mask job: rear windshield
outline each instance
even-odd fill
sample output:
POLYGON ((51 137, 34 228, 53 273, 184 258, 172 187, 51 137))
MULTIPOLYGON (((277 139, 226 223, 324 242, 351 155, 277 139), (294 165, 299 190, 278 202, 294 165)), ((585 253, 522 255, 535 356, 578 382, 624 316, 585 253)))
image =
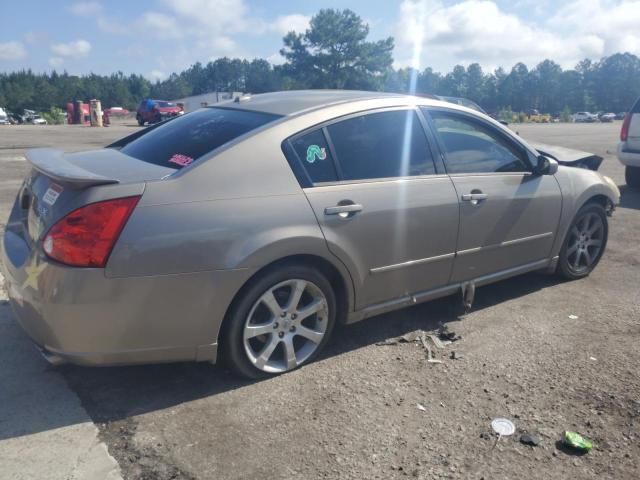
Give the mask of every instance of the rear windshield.
POLYGON ((164 101, 161 101, 157 102, 158 107, 164 108, 168 107, 172 107, 176 106, 176 104, 169 102, 164 101))
POLYGON ((250 131, 277 119, 278 115, 232 109, 212 108, 205 108, 172 120, 143 135, 122 148, 122 153, 146 162, 177 169, 187 166, 204 155, 232 140, 250 131))

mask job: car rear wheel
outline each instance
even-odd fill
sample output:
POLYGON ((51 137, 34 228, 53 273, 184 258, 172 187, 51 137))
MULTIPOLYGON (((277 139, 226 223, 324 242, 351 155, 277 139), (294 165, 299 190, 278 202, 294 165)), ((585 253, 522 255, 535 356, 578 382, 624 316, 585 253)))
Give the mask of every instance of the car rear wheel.
POLYGON ((139 114, 136 118, 139 126, 143 126, 145 122, 144 121, 144 120, 139 114))
POLYGON ((570 227, 560 253, 558 267, 558 273, 571 280, 585 277, 589 275, 597 265, 601 258, 606 246, 608 235, 608 223, 606 213, 603 207, 595 203, 591 203, 584 206, 579 210, 570 227))
POLYGON ((635 189, 640 189, 640 167, 626 166, 625 171, 625 179, 628 186, 635 189))
POLYGON ((228 328, 224 331, 221 348, 227 364, 239 374, 248 378, 263 378, 293 370, 315 358, 327 342, 334 325, 336 316, 336 299, 330 284, 324 275, 310 266, 286 265, 257 278, 246 290, 231 311, 228 328))

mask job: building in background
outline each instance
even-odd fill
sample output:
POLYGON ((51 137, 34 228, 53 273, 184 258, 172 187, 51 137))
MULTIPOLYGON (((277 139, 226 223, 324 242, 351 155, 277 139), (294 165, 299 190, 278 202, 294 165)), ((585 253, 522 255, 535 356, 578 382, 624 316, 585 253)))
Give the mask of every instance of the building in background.
POLYGON ((174 103, 182 105, 184 112, 188 113, 195 110, 224 101, 231 100, 236 97, 242 96, 242 92, 212 92, 188 97, 171 101, 174 103))

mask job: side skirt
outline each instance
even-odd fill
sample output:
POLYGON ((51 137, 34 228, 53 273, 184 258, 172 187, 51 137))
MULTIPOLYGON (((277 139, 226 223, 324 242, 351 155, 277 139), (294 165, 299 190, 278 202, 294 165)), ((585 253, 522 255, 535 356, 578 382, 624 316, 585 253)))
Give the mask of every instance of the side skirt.
POLYGON ((500 281, 515 276, 529 272, 539 270, 554 271, 559 258, 555 257, 551 259, 544 259, 476 278, 438 288, 406 295, 395 299, 372 305, 360 310, 350 313, 346 322, 348 324, 391 311, 432 300, 454 294, 462 288, 463 283, 473 282, 477 287, 500 281))

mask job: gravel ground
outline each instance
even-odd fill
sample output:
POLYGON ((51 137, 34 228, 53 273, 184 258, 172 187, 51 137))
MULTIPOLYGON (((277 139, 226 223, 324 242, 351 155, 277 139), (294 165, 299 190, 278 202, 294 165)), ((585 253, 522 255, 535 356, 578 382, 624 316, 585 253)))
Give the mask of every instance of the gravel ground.
MULTIPOLYGON (((381 316, 337 330, 321 360, 283 376, 259 382, 239 381, 218 365, 189 364, 95 369, 66 366, 59 369, 90 415, 127 479, 366 478, 594 478, 637 479, 640 475, 640 381, 638 375, 640 327, 640 250, 636 239, 640 228, 640 194, 624 187, 623 170, 614 155, 620 123, 604 124, 514 126, 524 138, 595 152, 605 157, 601 170, 622 186, 622 203, 610 221, 609 245, 600 265, 588 279, 567 283, 551 276, 531 274, 477 289, 473 310, 461 318, 453 299, 444 299, 381 316), (443 326, 462 338, 436 352, 443 364, 427 363, 424 349, 416 342, 381 345, 377 343, 417 330, 433 331, 443 326), (594 441, 596 447, 587 455, 576 455, 557 442, 564 430, 576 430, 594 441), (489 427, 492 417, 508 416, 516 425, 516 434, 496 442, 489 427), (536 448, 519 443, 523 432, 537 433, 542 441, 536 448)), ((73 150, 96 146, 135 130, 133 126, 121 125, 99 130, 86 127, 0 127, 0 166, 10 175, 0 182, 0 218, 5 218, 26 165, 19 157, 26 146, 56 145, 73 150)))

